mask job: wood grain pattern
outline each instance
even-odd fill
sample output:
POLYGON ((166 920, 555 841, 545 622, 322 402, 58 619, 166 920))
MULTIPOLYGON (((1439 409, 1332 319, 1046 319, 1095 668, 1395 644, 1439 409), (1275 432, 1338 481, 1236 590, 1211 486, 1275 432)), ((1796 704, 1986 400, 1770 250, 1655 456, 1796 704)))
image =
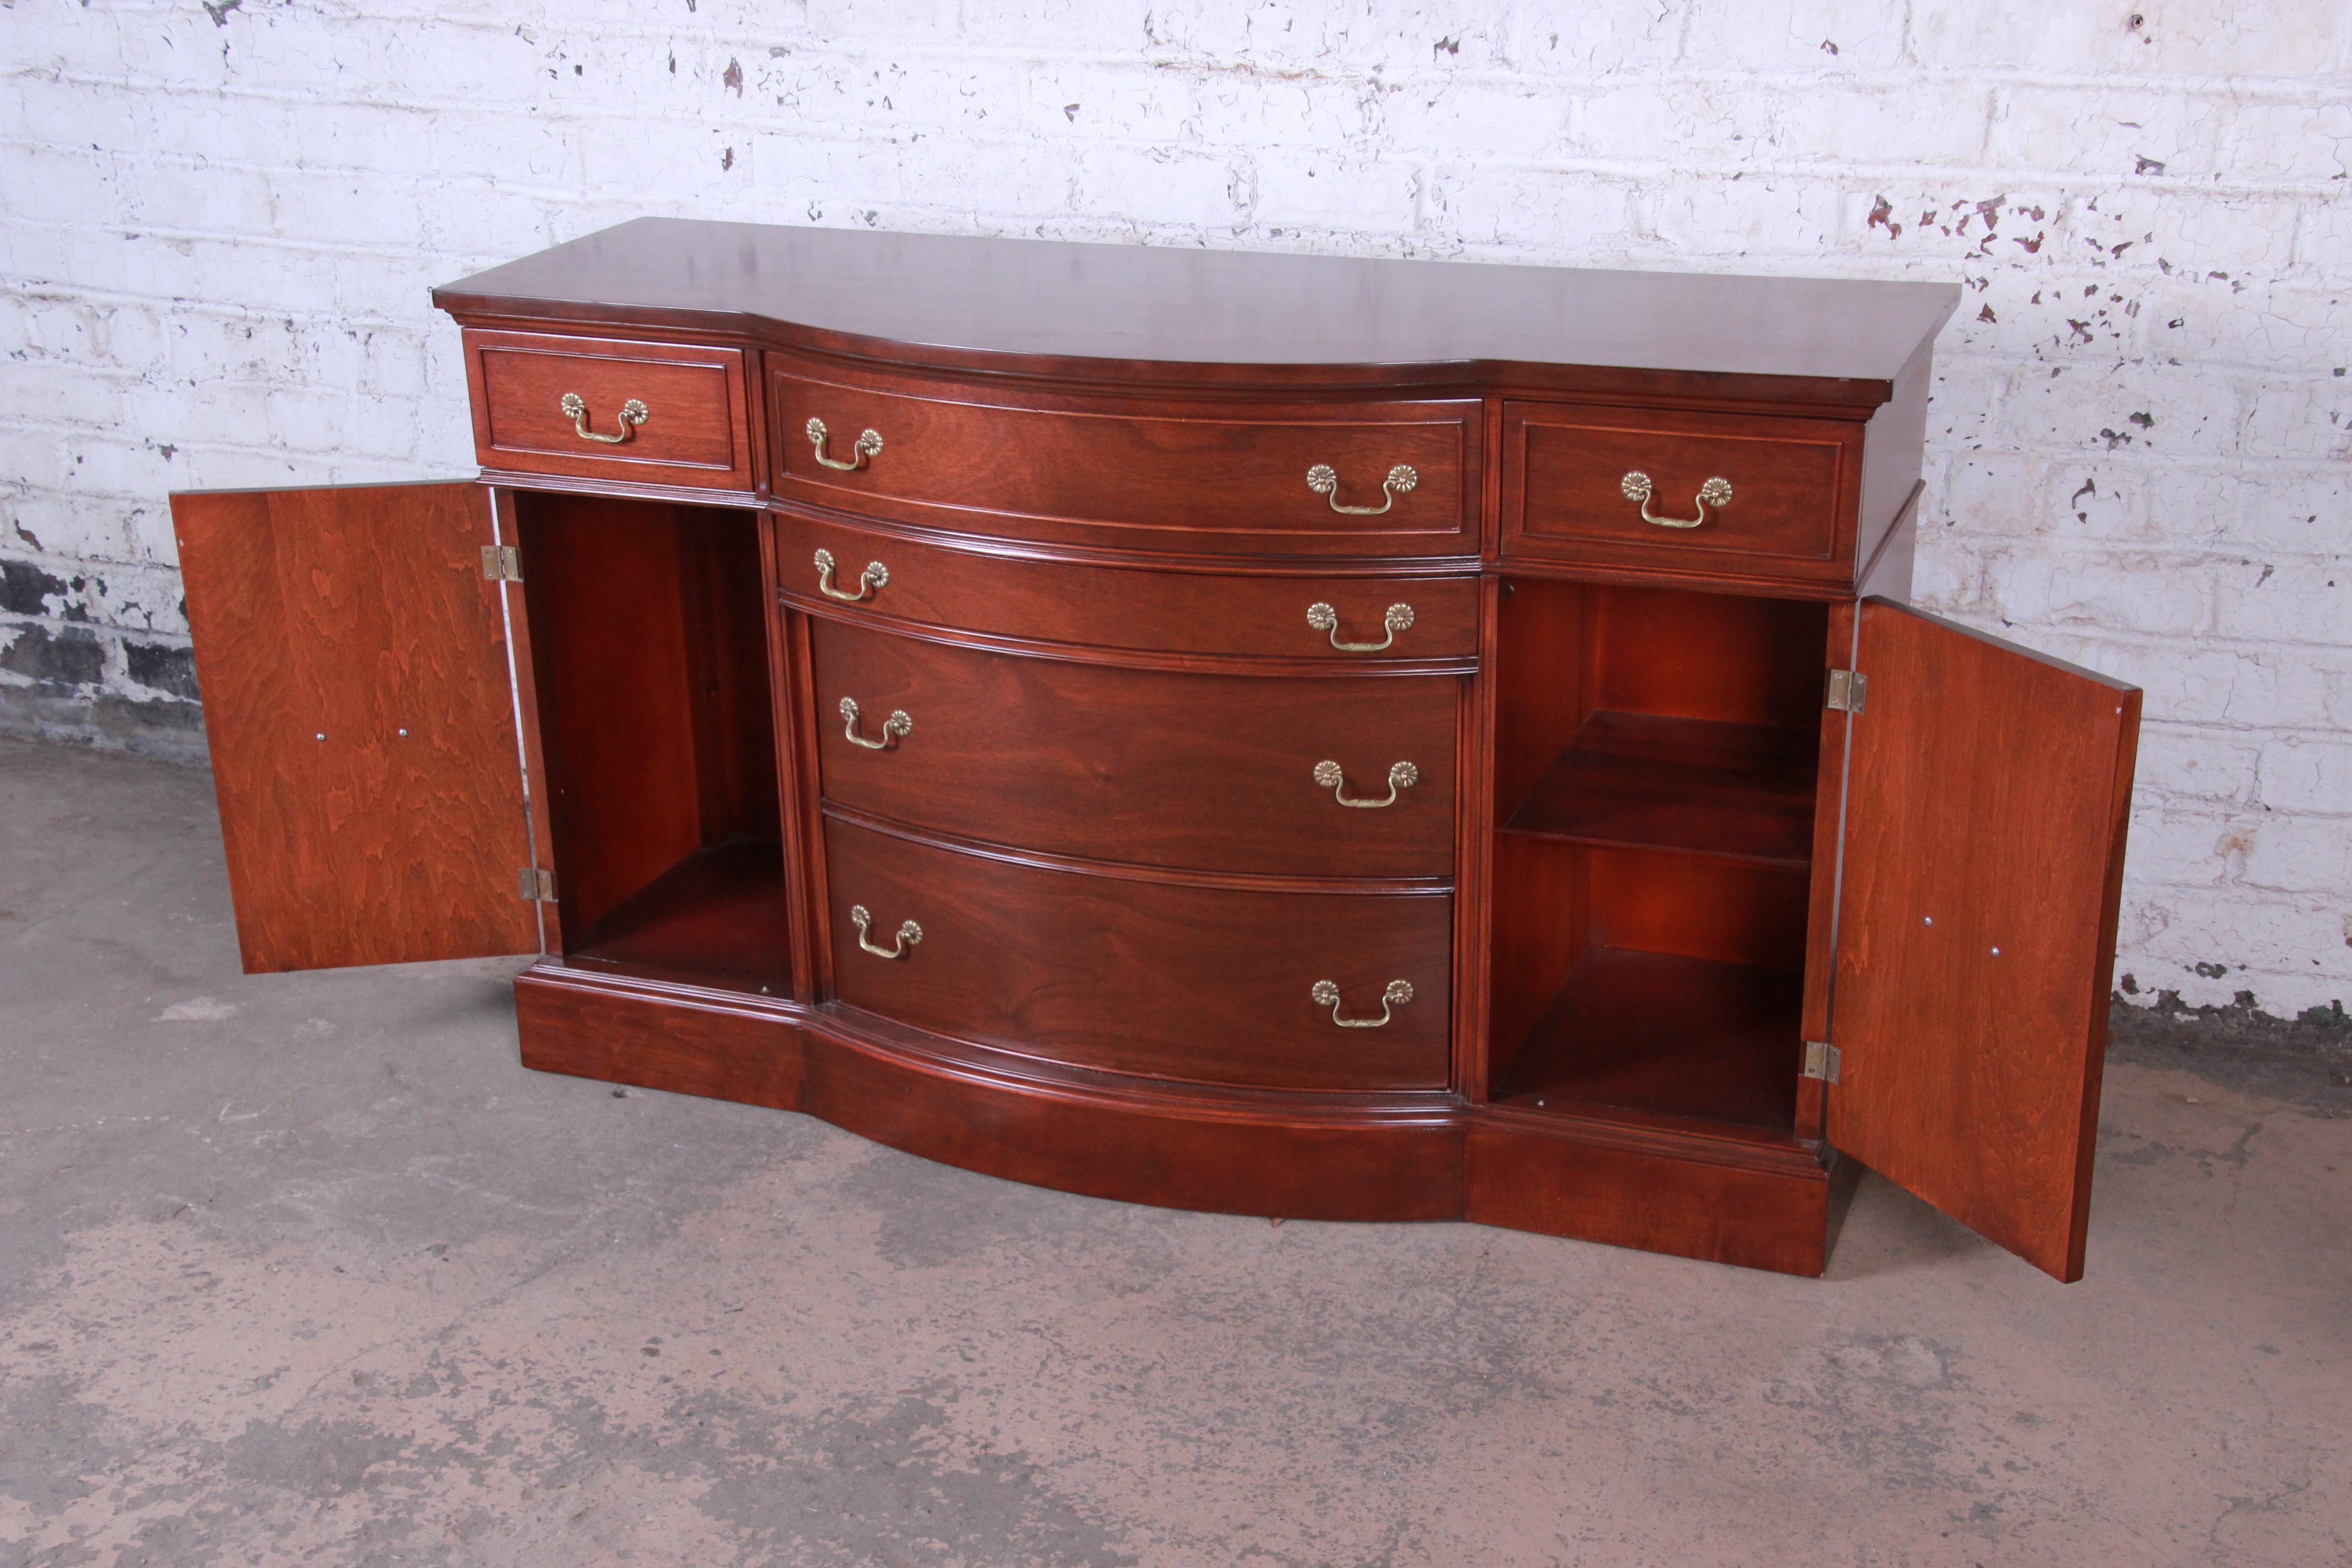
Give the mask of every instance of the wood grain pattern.
MULTIPOLYGON (((1804 1041, 1832 1043, 1831 1002, 1836 938, 1843 818, 1845 806, 1851 715, 1825 706, 1827 671, 1852 668, 1855 609, 1851 604, 1830 606, 1822 658, 1824 700, 1820 715, 1818 779, 1811 837, 1814 851, 1806 919, 1803 1007, 1800 1032, 1804 1041)), ((1802 1079, 1798 1085, 1796 1131, 1799 1139, 1817 1141, 1823 1136, 1826 1084, 1820 1079, 1802 1079)))
POLYGON ((543 797, 564 929, 581 940, 624 902, 696 851, 739 838, 775 842, 782 834, 755 518, 740 510, 553 496, 523 498, 518 512, 541 742, 547 760, 543 797))
POLYGON ((531 864, 498 586, 483 578, 479 550, 493 540, 489 495, 470 484, 174 494, 172 502, 244 964, 249 973, 525 952, 538 948, 537 914, 516 896, 516 871, 531 864))
POLYGON ((544 966, 527 971, 515 981, 521 1065, 538 1070, 791 1110, 803 1109, 803 1036, 781 1014, 752 1012, 676 987, 634 986, 544 966))
POLYGON ((1794 868, 1810 865, 1816 802, 1814 745, 1811 737, 1767 726, 1596 710, 1502 829, 1599 845, 1707 855, 1794 868))
POLYGON ((921 1029, 1061 1062, 1199 1082, 1307 1089, 1443 1088, 1448 1080, 1450 911, 1446 896, 1240 890, 1055 870, 933 847, 832 819, 825 826, 835 993, 842 1001, 921 1029), (1308 993, 1323 978, 1342 988, 1348 1016, 1378 1016, 1388 983, 1407 980, 1416 993, 1384 1028, 1340 1028, 1308 993), (870 910, 873 942, 887 949, 904 920, 919 923, 922 940, 902 959, 864 952, 847 914, 853 903, 870 910))
POLYGON ((1850 422, 1516 403, 1505 405, 1501 555, 1620 564, 1679 560, 1687 570, 1743 569, 1811 581, 1853 582, 1862 432, 1850 422), (1655 487, 1649 507, 1654 516, 1688 521, 1700 515, 1695 499, 1707 479, 1728 480, 1734 498, 1688 531, 1647 522, 1621 487, 1625 475, 1645 473, 1655 487))
POLYGON ((1541 1108, 1600 1107, 1790 1131, 1796 1097, 1801 977, 1790 971, 1593 945, 1585 949, 1565 978, 1555 1004, 1534 1026, 1495 1096, 1498 1101, 1541 1108))
POLYGON ((775 512, 781 584, 793 605, 843 618, 957 628, 1056 645, 1315 661, 1340 669, 1410 659, 1467 658, 1476 654, 1478 580, 1475 574, 1393 576, 1175 571, 1133 563, 1113 566, 966 547, 782 510, 775 512), (1307 608, 1321 602, 1335 607, 1339 640, 1377 644, 1387 635, 1382 616, 1391 604, 1410 605, 1413 621, 1381 653, 1343 652, 1307 621, 1307 608), (821 548, 834 556, 837 588, 854 593, 868 563, 883 563, 888 579, 860 606, 839 605, 821 595, 814 552, 821 548))
POLYGON ((1120 669, 940 647, 863 626, 820 621, 813 626, 818 751, 825 797, 873 813, 957 835, 1066 855, 1151 865, 1340 878, 1447 877, 1452 870, 1457 679, 1270 679, 1120 669), (1383 809, 1347 808, 1314 779, 1318 762, 1339 761, 1351 798, 1384 798, 1392 763, 1412 762, 1420 779, 1383 809), (914 729, 878 752, 851 741, 836 706, 845 696, 858 703, 860 739, 877 741, 893 710, 908 713, 914 729))
POLYGON ((528 332, 468 331, 463 333, 478 458, 486 469, 750 492, 756 484, 745 351, 739 348, 528 332), (621 433, 620 411, 632 398, 646 404, 649 416, 619 444, 596 443, 578 436, 574 417, 561 407, 566 393, 583 397, 591 432, 607 436, 621 433))
POLYGON ((770 334, 779 341, 857 356, 900 357, 1000 374, 1039 371, 1146 382, 1213 381, 1221 369, 1242 380, 1317 385, 1418 385, 1477 378, 1636 395, 1806 399, 1867 409, 1885 401, 1891 383, 1958 305, 1954 284, 1756 278, 1206 251, 1190 247, 1060 243, 649 218, 622 224, 434 290, 435 304, 454 313, 770 334))
POLYGON ((1826 1173, 1813 1153, 1733 1128, 1716 1132, 1474 1107, 1444 1094, 1291 1094, 1161 1083, 1006 1058, 904 1028, 850 1008, 803 1006, 570 970, 550 961, 517 981, 525 1062, 541 1069, 797 1110, 922 1156, 1004 1177, 1113 1199, 1209 1211, 1344 1220, 1424 1220, 1454 1217, 1798 1273, 1820 1272, 1830 1212, 1857 1169, 1850 1160, 1826 1173))
POLYGON ((1284 555, 1353 552, 1398 555, 1475 553, 1478 404, 1475 401, 1275 405, 1027 393, 896 375, 817 379, 772 354, 768 357, 773 493, 785 500, 964 532, 1030 540, 1066 539, 1129 549, 1284 555), (854 472, 825 467, 804 429, 812 417, 827 427, 827 456, 841 461, 863 430, 873 429, 884 445, 854 472), (1387 496, 1382 479, 1399 464, 1414 468, 1419 480, 1409 491, 1387 496), (1339 489, 1328 500, 1305 482, 1317 464, 1335 468, 1339 489), (1387 507, 1376 515, 1341 514, 1329 500, 1350 506, 1387 507))
POLYGON ((1842 1149, 2063 1280, 2081 1277, 2122 852, 2141 699, 2137 689, 1890 603, 1873 599, 1861 607, 1859 666, 1869 678, 1868 708, 1854 721, 1832 1026, 1843 1057, 1842 1080, 1828 1095, 1827 1136, 1842 1149))
POLYGON ((1832 1181, 1811 1155, 1794 1150, 1769 1163, 1717 1163, 1696 1157, 1696 1149, 1649 1154, 1597 1142, 1524 1119, 1498 1119, 1467 1131, 1465 1174, 1465 1216, 1476 1222, 1814 1277, 1824 1268, 1832 1181))

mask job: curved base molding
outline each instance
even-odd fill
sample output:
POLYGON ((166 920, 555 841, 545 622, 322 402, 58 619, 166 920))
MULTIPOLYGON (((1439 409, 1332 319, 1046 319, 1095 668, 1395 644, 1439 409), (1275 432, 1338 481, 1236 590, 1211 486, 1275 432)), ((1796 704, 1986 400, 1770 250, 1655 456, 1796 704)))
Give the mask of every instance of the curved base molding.
POLYGON ((1054 1068, 898 1028, 873 1016, 583 971, 544 961, 516 979, 522 1064, 535 1069, 800 1111, 907 1152, 1009 1180, 1129 1203, 1272 1217, 1371 1221, 1459 1219, 1800 1274, 1820 1275, 1858 1166, 1796 1145, 1470 1105, 1449 1094, 1295 1095, 1197 1088, 1054 1068))

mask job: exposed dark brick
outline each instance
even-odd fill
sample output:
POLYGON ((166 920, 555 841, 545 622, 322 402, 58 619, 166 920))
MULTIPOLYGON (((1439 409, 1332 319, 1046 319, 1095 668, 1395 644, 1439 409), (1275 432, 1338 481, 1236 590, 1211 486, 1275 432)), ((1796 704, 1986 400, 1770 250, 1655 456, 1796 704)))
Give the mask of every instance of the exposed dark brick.
POLYGON ((129 677, 141 685, 194 701, 200 696, 190 648, 127 641, 125 647, 129 677))
POLYGON ((38 624, 20 624, 14 627, 15 638, 0 654, 0 668, 43 681, 65 685, 96 684, 103 675, 105 646, 94 634, 73 626, 56 633, 38 624))
POLYGON ((0 560, 0 611, 29 616, 47 616, 53 614, 44 601, 47 595, 66 595, 68 591, 65 582, 30 563, 16 560, 0 560))

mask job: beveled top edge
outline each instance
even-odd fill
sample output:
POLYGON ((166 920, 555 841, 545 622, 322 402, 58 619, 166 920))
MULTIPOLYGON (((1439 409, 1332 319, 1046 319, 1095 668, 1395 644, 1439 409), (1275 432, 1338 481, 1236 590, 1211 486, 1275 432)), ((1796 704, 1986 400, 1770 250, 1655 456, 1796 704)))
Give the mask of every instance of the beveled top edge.
POLYGON ((818 350, 1017 372, 1100 374, 1111 367, 1167 366, 1203 379, 1343 369, 1371 384, 1511 379, 1510 371, 1591 370, 1607 384, 1764 377, 1819 402, 1874 405, 1958 306, 1954 284, 1603 270, 897 233, 641 217, 436 289, 435 304, 459 316, 597 321, 636 327, 761 332, 818 350))

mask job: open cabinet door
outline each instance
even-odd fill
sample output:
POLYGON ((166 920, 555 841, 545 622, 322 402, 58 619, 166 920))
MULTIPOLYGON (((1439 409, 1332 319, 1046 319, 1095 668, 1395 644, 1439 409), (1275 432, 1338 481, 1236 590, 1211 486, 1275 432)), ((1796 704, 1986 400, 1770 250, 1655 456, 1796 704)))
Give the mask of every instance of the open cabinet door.
POLYGON ((1855 668, 1867 681, 1862 709, 1852 720, 1832 1017, 1839 1079, 1827 1092, 1829 1142, 1960 1221, 2065 1281, 2081 1277, 2140 692, 2133 688, 1881 599, 1860 605, 1855 668))
POLYGON ((251 973, 538 952, 539 906, 520 898, 519 871, 532 866, 500 584, 486 579, 483 547, 496 542, 491 492, 474 483, 455 483, 174 494, 171 499, 244 965, 251 973))

